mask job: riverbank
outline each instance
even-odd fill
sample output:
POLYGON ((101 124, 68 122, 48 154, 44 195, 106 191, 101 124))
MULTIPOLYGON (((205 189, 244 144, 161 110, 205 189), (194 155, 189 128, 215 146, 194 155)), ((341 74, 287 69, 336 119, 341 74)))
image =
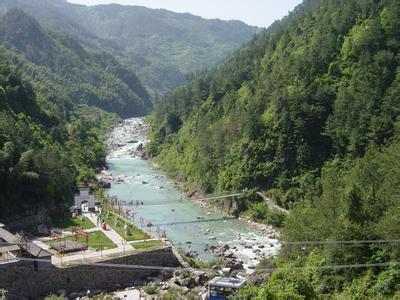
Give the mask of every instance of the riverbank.
MULTIPOLYGON (((206 198, 206 194, 198 189, 191 190, 185 189, 184 183, 177 178, 169 177, 172 181, 175 188, 184 193, 187 198, 197 203, 201 207, 205 209, 213 210, 227 217, 237 217, 232 215, 227 211, 222 209, 216 205, 215 205, 204 199, 206 198)), ((266 224, 257 222, 251 219, 251 217, 244 214, 242 214, 237 218, 240 220, 244 220, 250 225, 254 227, 258 230, 265 234, 270 238, 275 239, 279 239, 281 234, 279 230, 271 225, 266 224)), ((155 170, 162 170, 162 168, 158 162, 154 159, 150 159, 148 160, 155 170)))
POLYGON ((147 135, 148 126, 142 117, 121 121, 108 136, 107 175, 118 180, 114 180, 106 193, 111 197, 117 197, 123 205, 123 210, 128 209, 135 213, 133 223, 142 228, 144 224, 152 223, 154 227, 166 232, 167 237, 175 247, 181 248, 186 252, 197 253, 200 259, 211 260, 215 256, 206 250, 207 245, 220 246, 226 244, 233 249, 234 255, 243 261, 245 267, 254 267, 264 256, 275 256, 279 250, 278 233, 273 233, 269 226, 252 222, 243 218, 237 219, 223 218, 222 216, 228 217, 228 213, 217 209, 200 200, 203 196, 200 190, 195 193, 183 194, 184 188, 183 184, 165 174, 154 159, 148 160, 142 159, 144 149, 148 142, 147 135), (260 249, 257 245, 268 245, 260 249), (249 244, 252 247, 244 247, 249 244))

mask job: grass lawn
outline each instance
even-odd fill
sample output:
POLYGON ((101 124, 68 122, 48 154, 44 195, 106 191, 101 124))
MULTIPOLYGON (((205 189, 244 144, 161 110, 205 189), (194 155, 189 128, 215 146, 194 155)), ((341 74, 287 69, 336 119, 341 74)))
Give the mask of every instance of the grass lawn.
POLYGON ((161 247, 165 245, 162 241, 158 240, 154 240, 152 241, 141 242, 135 243, 131 243, 130 245, 134 247, 136 249, 146 249, 156 247, 161 247))
POLYGON ((114 214, 110 213, 108 218, 107 219, 105 213, 103 213, 103 217, 107 224, 113 228, 116 231, 127 241, 143 240, 145 236, 146 233, 144 232, 140 229, 128 223, 128 227, 130 228, 131 235, 125 235, 124 228, 124 224, 125 224, 123 220, 119 219, 118 224, 118 226, 115 225, 115 220, 116 216, 114 214))
POLYGON ((73 227, 79 227, 83 229, 90 229, 95 227, 95 226, 89 219, 84 216, 79 215, 74 218, 70 217, 69 219, 60 220, 56 222, 55 221, 54 227, 66 231, 71 231, 73 227))
MULTIPOLYGON (((100 249, 100 247, 103 247, 103 250, 112 249, 117 247, 103 232, 99 231, 97 231, 89 233, 88 240, 88 247, 96 249, 100 249)), ((78 242, 82 243, 86 243, 85 239, 81 236, 79 234, 78 238, 78 242)), ((61 240, 69 240, 75 241, 75 236, 69 236, 61 240)), ((53 240, 52 240, 44 242, 47 244, 51 244, 55 242, 57 242, 53 240)))

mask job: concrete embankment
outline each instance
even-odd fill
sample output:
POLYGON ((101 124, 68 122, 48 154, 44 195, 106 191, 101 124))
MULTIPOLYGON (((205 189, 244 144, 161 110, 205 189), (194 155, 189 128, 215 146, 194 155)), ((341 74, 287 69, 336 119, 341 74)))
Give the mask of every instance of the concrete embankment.
POLYGON ((21 299, 21 297, 37 298, 42 297, 50 293, 56 293, 60 290, 64 290, 69 297, 78 296, 77 292, 85 291, 103 290, 134 286, 149 277, 158 276, 162 274, 167 277, 172 276, 173 270, 163 269, 165 270, 146 268, 135 268, 134 265, 146 266, 169 267, 174 268, 182 266, 170 247, 129 255, 122 257, 106 260, 96 263, 71 267, 57 268, 50 264, 39 264, 39 268, 35 268, 33 261, 22 261, 14 263, 4 264, 0 264, 0 287, 8 291, 7 299, 21 299), (120 266, 105 266, 105 264, 114 264, 120 266))

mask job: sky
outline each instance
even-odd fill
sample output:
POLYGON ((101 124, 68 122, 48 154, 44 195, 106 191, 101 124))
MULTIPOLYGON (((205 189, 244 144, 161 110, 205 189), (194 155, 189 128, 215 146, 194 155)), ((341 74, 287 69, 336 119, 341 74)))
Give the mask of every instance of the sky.
POLYGON ((127 5, 138 5, 153 8, 162 8, 176 12, 187 12, 205 18, 217 18, 225 20, 240 20, 250 25, 255 25, 261 27, 267 27, 276 20, 280 19, 286 15, 298 5, 303 0, 67 0, 68 2, 89 5, 116 3, 127 5))

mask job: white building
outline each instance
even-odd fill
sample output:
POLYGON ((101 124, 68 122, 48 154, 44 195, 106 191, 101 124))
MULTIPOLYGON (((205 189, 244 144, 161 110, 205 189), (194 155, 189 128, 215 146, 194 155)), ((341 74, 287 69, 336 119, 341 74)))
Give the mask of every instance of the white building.
POLYGON ((80 188, 79 193, 74 196, 74 206, 75 206, 77 210, 86 212, 95 210, 95 199, 94 195, 90 193, 90 189, 88 188, 80 188))

